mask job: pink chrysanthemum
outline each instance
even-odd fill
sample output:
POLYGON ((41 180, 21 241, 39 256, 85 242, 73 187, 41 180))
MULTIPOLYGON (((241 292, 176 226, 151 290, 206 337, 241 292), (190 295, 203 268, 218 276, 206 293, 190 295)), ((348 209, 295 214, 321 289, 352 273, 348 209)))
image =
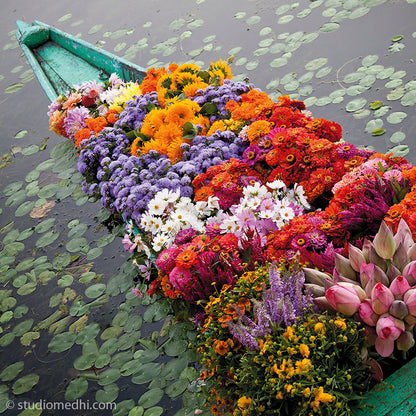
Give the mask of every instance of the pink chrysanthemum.
POLYGON ((89 117, 89 110, 84 107, 78 107, 80 108, 75 108, 71 110, 68 110, 67 115, 64 122, 64 127, 66 132, 68 136, 71 140, 75 141, 75 135, 77 131, 87 126, 85 124, 85 119, 89 117))

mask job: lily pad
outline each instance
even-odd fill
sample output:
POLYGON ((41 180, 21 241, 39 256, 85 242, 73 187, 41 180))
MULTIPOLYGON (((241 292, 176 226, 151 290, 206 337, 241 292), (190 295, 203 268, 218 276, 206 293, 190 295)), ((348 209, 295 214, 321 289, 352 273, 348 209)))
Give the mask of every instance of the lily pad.
POLYGON ((14 383, 12 388, 13 392, 15 395, 19 395, 25 393, 29 391, 37 384, 39 380, 39 376, 36 374, 31 373, 19 379, 14 383))
POLYGON ((24 366, 24 362, 23 361, 19 361, 17 362, 12 364, 8 366, 2 371, 0 375, 0 379, 4 382, 10 381, 12 380, 23 370, 24 366))
POLYGON ((52 340, 50 341, 48 345, 48 349, 52 352, 62 352, 67 350, 73 346, 78 335, 72 332, 65 332, 54 336, 52 340))
POLYGON ((65 393, 65 398, 70 401, 71 401, 75 400, 79 398, 87 391, 88 387, 88 381, 84 378, 79 377, 74 380, 71 381, 68 386, 65 393))
POLYGON ((162 398, 164 394, 163 390, 159 388, 154 388, 149 390, 141 396, 138 402, 138 406, 142 406, 145 408, 149 408, 154 406, 158 403, 159 403, 162 398))

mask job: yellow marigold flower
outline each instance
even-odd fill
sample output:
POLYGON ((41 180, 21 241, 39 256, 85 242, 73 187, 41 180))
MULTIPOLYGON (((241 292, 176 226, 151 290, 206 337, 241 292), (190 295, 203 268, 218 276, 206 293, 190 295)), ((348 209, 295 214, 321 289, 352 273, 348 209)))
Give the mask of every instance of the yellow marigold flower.
POLYGON ((319 321, 316 325, 315 323, 314 329, 316 333, 324 335, 325 333, 325 331, 324 324, 320 322, 319 321))
POLYGON ((270 132, 271 128, 271 123, 266 120, 257 120, 259 121, 254 121, 250 126, 247 132, 247 136, 250 142, 254 144, 258 143, 258 139, 266 135, 270 132))
POLYGON ((121 94, 114 98, 113 102, 109 107, 110 110, 116 110, 119 112, 123 110, 125 104, 128 100, 133 99, 133 96, 137 96, 142 94, 141 93, 140 86, 137 84, 133 82, 128 82, 124 88, 123 86, 122 92, 121 94))
POLYGON ((334 321, 334 324, 341 329, 344 330, 347 328, 346 324, 344 319, 339 318, 334 321))
POLYGON ((305 344, 300 344, 299 349, 300 352, 303 357, 308 357, 310 355, 310 351, 309 347, 305 344))
POLYGON ((275 395, 276 399, 281 400, 285 397, 283 396, 282 392, 279 391, 276 395, 276 397, 275 395))
POLYGON ((237 407, 241 409, 247 409, 250 405, 252 401, 252 399, 245 396, 243 396, 239 398, 237 402, 237 407))
POLYGON ((183 91, 185 93, 186 97, 192 97, 197 95, 197 91, 200 90, 204 90, 210 85, 202 81, 199 82, 197 82, 187 85, 184 86, 183 91))
POLYGON ((222 73, 221 78, 222 80, 227 79, 231 79, 232 75, 231 70, 229 66, 225 61, 220 60, 213 63, 211 61, 211 63, 210 67, 208 71, 211 77, 217 74, 218 74, 220 70, 222 73))
POLYGON ((311 392, 310 388, 308 387, 304 389, 302 393, 306 399, 307 398, 310 396, 311 392))
POLYGON ((293 385, 289 384, 286 384, 284 387, 287 393, 290 393, 293 389, 293 385))
POLYGON ((296 367, 296 372, 297 374, 306 373, 309 371, 312 366, 312 364, 310 360, 306 358, 304 358, 304 359, 296 361, 295 365, 296 367))
POLYGON ((311 405, 314 410, 318 410, 319 408, 320 403, 329 403, 333 401, 335 397, 323 391, 323 387, 322 386, 318 388, 313 390, 313 395, 314 393, 315 398, 311 403, 311 405))
POLYGON ((196 111, 194 110, 194 106, 189 105, 189 100, 186 100, 172 104, 167 107, 166 122, 169 123, 173 123, 178 125, 182 127, 186 121, 188 121, 193 118, 196 111))
POLYGON ((290 355, 294 355, 296 352, 295 348, 291 347, 288 347, 287 349, 287 353, 290 355))
POLYGON ((287 326, 285 333, 283 335, 284 338, 289 341, 292 341, 296 339, 295 333, 294 329, 290 326, 288 328, 287 326))
POLYGON ((207 136, 209 136, 216 132, 217 130, 224 131, 228 128, 227 127, 223 120, 217 120, 213 122, 207 133, 207 136))

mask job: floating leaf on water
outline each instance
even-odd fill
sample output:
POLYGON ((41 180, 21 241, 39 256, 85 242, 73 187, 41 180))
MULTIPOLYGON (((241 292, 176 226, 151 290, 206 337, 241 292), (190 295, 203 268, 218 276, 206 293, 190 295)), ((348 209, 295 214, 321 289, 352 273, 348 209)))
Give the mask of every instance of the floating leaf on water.
POLYGON ((20 341, 23 346, 29 346, 32 342, 33 341, 40 338, 40 333, 36 331, 36 332, 31 331, 26 333, 21 336, 20 341))
POLYGON ((32 144, 34 145, 30 145, 22 149, 22 154, 25 156, 29 156, 34 154, 38 152, 39 151, 39 147, 40 146, 32 144))
POLYGON ((322 12, 322 16, 326 17, 330 17, 334 16, 337 12, 337 9, 332 7, 330 7, 326 9, 322 12))
POLYGON ((4 93, 9 94, 14 93, 20 90, 24 85, 23 83, 16 83, 7 87, 4 91, 4 93))
POLYGON ((57 284, 58 286, 63 287, 71 286, 71 283, 72 285, 74 279, 72 275, 67 274, 58 279, 57 284))
POLYGON ((376 119, 374 120, 370 120, 367 124, 365 130, 366 132, 370 133, 377 129, 381 129, 383 125, 383 121, 380 119, 376 119))
POLYGON ((200 27, 204 24, 204 20, 200 19, 196 19, 194 20, 188 24, 188 28, 192 29, 200 27))
POLYGON ((416 90, 414 89, 409 91, 404 94, 401 100, 401 104, 404 106, 411 106, 416 105, 416 90))
POLYGON ((315 59, 314 59, 305 64, 305 69, 308 71, 313 71, 322 67, 328 62, 328 58, 317 58, 315 59))
POLYGON ((144 410, 145 409, 141 406, 134 406, 129 412, 127 416, 143 416, 144 410))
POLYGON ((10 321, 13 317, 13 311, 5 311, 0 317, 0 323, 4 323, 10 321))
POLYGON ((138 405, 143 407, 145 408, 149 408, 154 406, 158 403, 159 403, 162 398, 164 394, 163 390, 159 388, 154 388, 149 390, 142 395, 138 401, 138 405))
POLYGON ((75 342, 77 343, 75 344, 81 345, 93 340, 97 336, 100 331, 100 325, 97 323, 92 323, 85 327, 79 332, 75 342))
POLYGON ((113 383, 119 379, 121 375, 119 369, 113 368, 108 368, 110 369, 103 371, 105 372, 100 373, 98 383, 99 385, 104 386, 113 383))
POLYGON ((104 283, 98 283, 88 287, 85 291, 85 295, 90 298, 96 298, 100 296, 105 292, 106 286, 104 283))
POLYGON ((29 215, 32 218, 41 218, 47 215, 52 209, 56 204, 55 201, 48 201, 42 205, 38 207, 34 207, 31 211, 29 215))
POLYGON ((274 59, 270 64, 271 67, 273 68, 277 68, 282 67, 288 63, 286 62, 288 62, 286 58, 281 57, 281 58, 274 59))
POLYGON ((160 374, 162 366, 160 363, 156 363, 150 362, 152 363, 147 363, 142 365, 139 370, 139 371, 134 374, 131 380, 132 383, 137 384, 143 384, 148 382, 152 380, 157 377, 160 374))
POLYGON ((29 282, 27 283, 18 289, 17 293, 21 296, 24 296, 30 294, 37 289, 37 282, 29 282))
POLYGON ((0 375, 0 379, 4 382, 10 381, 14 379, 23 369, 24 367, 24 363, 23 361, 19 361, 8 366, 2 371, 0 375))
POLYGON ((95 25, 91 28, 89 29, 88 34, 94 34, 101 30, 103 28, 103 24, 97 24, 95 25))
POLYGON ((114 402, 117 398, 119 394, 119 389, 117 385, 115 384, 104 385, 104 390, 97 390, 95 397, 97 401, 97 402, 108 403, 114 402))
POLYGON ((177 380, 171 384, 165 389, 166 393, 169 397, 174 398, 179 397, 186 389, 189 383, 188 380, 184 379, 181 379, 177 380))
POLYGON ((62 16, 58 19, 58 22, 62 22, 70 19, 71 17, 72 19, 72 14, 70 13, 68 13, 62 16))
POLYGON ((7 333, 1 337, 0 340, 0 346, 3 347, 4 347, 10 344, 14 341, 15 335, 12 333, 7 333))
POLYGON ((280 17, 278 20, 278 24, 285 24, 291 22, 294 18, 294 16, 292 15, 287 15, 280 17))
POLYGON ((354 19, 359 18, 367 14, 371 9, 368 7, 364 7, 358 7, 357 9, 353 10, 349 16, 350 19, 354 19))
POLYGON ((363 108, 366 105, 367 101, 365 98, 357 98, 347 103, 346 107, 346 111, 351 112, 353 112, 363 108))
POLYGON ((378 55, 367 55, 367 56, 363 58, 361 62, 364 67, 368 67, 374 64, 378 61, 379 57, 378 55))
POLYGON ((88 251, 87 260, 92 260, 98 258, 103 252, 102 248, 98 247, 97 247, 88 251))
POLYGON ((15 134, 14 138, 19 139, 24 137, 28 132, 27 130, 21 130, 15 134))
POLYGON ((409 145, 404 145, 400 144, 389 150, 395 155, 393 156, 402 157, 403 157, 408 154, 410 150, 408 146, 409 145))
POLYGON ((401 35, 396 35, 398 36, 395 36, 392 38, 392 42, 397 42, 403 39, 403 36, 401 35))
POLYGON ((381 108, 382 104, 383 105, 381 101, 373 101, 375 102, 371 103, 370 107, 372 110, 376 110, 380 108, 381 108))
POLYGON ((252 16, 247 19, 246 18, 246 22, 248 25, 252 25, 257 24, 261 21, 261 17, 257 15, 253 15, 255 16, 252 16))
POLYGON ((385 130, 380 128, 376 129, 372 132, 373 137, 374 136, 379 136, 385 133, 385 130))
POLYGON ((109 340, 110 338, 114 338, 118 336, 122 331, 123 330, 122 327, 108 327, 101 333, 100 338, 104 340, 109 340))
POLYGON ((66 246, 67 251, 71 252, 71 253, 80 251, 87 246, 88 242, 86 238, 82 237, 77 237, 72 239, 67 242, 65 248, 66 246))
POLYGON ((331 22, 330 23, 326 23, 321 26, 320 31, 323 32, 331 32, 336 30, 340 27, 339 23, 331 22))
POLYGON ((84 378, 79 377, 76 379, 71 381, 68 386, 66 390, 65 395, 66 400, 72 401, 77 399, 79 398, 87 391, 88 387, 88 381, 84 378))
POLYGON ((391 136, 390 141, 393 143, 399 143, 403 141, 406 137, 405 133, 401 132, 396 132, 391 136))
POLYGON ((392 124, 398 124, 402 122, 407 116, 407 114, 403 112, 396 112, 389 114, 389 116, 387 117, 387 121, 392 124))
POLYGON ((25 393, 29 391, 37 384, 39 380, 39 376, 36 374, 29 374, 22 377, 16 381, 13 385, 12 389, 14 394, 17 395, 25 393))
POLYGON ((40 237, 37 241, 35 245, 37 246, 35 247, 41 248, 49 245, 53 243, 59 236, 59 232, 54 232, 56 231, 52 230, 48 232, 47 232, 40 237))
POLYGON ((54 336, 48 345, 48 349, 52 352, 62 352, 67 350, 73 346, 78 335, 72 332, 66 332, 54 336))
POLYGON ((28 306, 24 305, 20 305, 14 309, 14 317, 17 319, 21 318, 21 317, 27 313, 29 309, 28 306))
POLYGON ((112 416, 124 416, 129 414, 129 411, 135 407, 135 403, 133 399, 128 399, 130 400, 125 400, 118 403, 117 404, 117 408, 113 410, 112 416))
POLYGON ((392 52, 400 52, 405 46, 404 44, 400 43, 395 43, 389 47, 389 51, 392 52))

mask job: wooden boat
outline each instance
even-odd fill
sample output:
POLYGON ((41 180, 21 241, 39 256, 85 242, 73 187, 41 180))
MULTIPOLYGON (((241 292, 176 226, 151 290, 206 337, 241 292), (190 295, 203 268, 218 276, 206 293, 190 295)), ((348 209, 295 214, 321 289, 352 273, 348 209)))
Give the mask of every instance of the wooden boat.
POLYGON ((28 24, 22 21, 16 21, 17 28, 16 35, 18 41, 42 87, 51 101, 72 88, 73 86, 82 84, 82 82, 95 80, 102 82, 108 80, 111 73, 115 73, 125 81, 141 81, 146 74, 145 69, 117 56, 44 23, 37 21, 28 24))

